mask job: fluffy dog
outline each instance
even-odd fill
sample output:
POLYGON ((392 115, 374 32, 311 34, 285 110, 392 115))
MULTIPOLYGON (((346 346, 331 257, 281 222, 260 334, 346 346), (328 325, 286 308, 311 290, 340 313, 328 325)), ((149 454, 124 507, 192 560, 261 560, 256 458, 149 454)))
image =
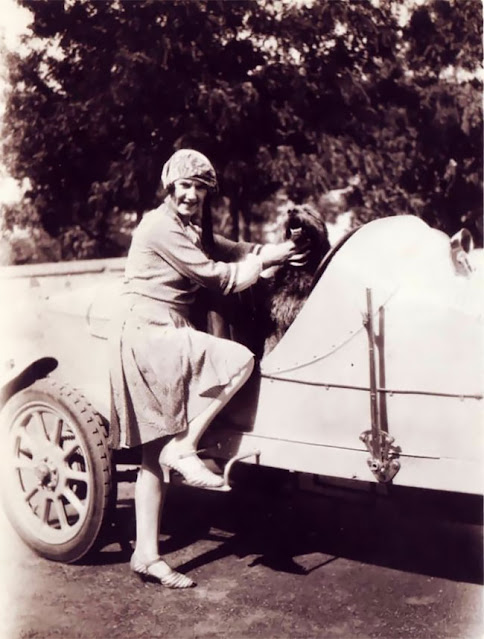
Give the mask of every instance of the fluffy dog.
POLYGON ((321 261, 330 248, 327 228, 321 214, 314 208, 308 205, 296 205, 284 212, 279 221, 279 239, 291 239, 307 253, 303 264, 294 264, 287 262, 273 271, 268 278, 263 278, 256 286, 255 295, 256 300, 255 321, 256 343, 254 347, 259 356, 268 354, 280 340, 294 320, 308 296, 313 286, 314 275, 321 261))
POLYGON ((279 216, 274 241, 292 239, 305 255, 304 263, 298 264, 288 262, 278 267, 268 269, 254 286, 235 296, 229 296, 218 302, 217 315, 224 318, 225 332, 215 331, 220 337, 229 337, 244 344, 252 350, 258 359, 269 353, 280 340, 295 318, 312 289, 316 270, 330 248, 327 229, 321 214, 310 205, 295 205, 279 216))
POLYGON ((306 256, 302 264, 287 262, 281 266, 270 269, 259 280, 257 284, 237 295, 214 299, 209 296, 208 304, 209 314, 209 323, 206 329, 217 336, 233 339, 248 346, 259 359, 270 352, 282 337, 295 318, 312 289, 315 273, 321 261, 330 248, 327 229, 321 214, 310 205, 295 205, 280 216, 278 221, 275 240, 280 241, 291 238, 306 256))

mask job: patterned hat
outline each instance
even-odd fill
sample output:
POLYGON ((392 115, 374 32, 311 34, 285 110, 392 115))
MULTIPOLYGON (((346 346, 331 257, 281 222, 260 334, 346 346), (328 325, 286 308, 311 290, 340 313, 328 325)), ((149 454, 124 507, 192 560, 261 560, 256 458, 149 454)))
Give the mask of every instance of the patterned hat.
POLYGON ((190 149, 182 149, 175 152, 165 164, 163 167, 161 179, 163 187, 166 188, 176 180, 186 178, 196 180, 205 186, 210 190, 217 191, 217 180, 215 171, 211 163, 206 156, 196 150, 190 149))

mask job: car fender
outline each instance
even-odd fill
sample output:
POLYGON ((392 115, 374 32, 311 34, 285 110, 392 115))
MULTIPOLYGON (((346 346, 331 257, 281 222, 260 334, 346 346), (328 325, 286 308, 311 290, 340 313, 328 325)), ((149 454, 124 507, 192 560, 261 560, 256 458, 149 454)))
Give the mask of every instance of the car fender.
POLYGON ((58 360, 53 357, 45 355, 26 359, 10 359, 5 362, 3 371, 0 374, 0 407, 3 407, 10 397, 20 390, 27 387, 37 380, 45 377, 55 369, 58 365, 58 360))

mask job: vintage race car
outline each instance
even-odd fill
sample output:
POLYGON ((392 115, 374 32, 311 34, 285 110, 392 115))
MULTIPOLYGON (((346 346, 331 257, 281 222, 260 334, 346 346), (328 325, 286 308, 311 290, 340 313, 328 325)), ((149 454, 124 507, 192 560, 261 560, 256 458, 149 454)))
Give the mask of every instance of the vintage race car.
MULTIPOLYGON (((282 340, 261 362, 249 383, 242 389, 207 432, 201 445, 206 456, 216 459, 224 473, 227 491, 234 462, 244 462, 344 480, 477 494, 483 493, 483 330, 482 279, 472 263, 467 233, 451 239, 413 216, 396 216, 370 222, 343 238, 321 262, 311 294, 282 340)), ((6 511, 13 526, 30 547, 46 558, 68 562, 78 560, 93 547, 108 517, 114 493, 117 466, 137 460, 125 451, 112 451, 110 445, 110 393, 106 337, 120 283, 120 277, 105 279, 97 286, 76 289, 45 300, 25 332, 20 326, 25 324, 25 311, 1 380, 3 439, 2 486, 6 511)))

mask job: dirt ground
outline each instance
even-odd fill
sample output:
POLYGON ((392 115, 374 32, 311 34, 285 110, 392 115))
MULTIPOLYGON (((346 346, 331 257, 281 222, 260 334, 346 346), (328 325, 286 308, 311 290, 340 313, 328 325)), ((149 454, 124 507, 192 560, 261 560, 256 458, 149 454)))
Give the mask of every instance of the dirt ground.
POLYGON ((5 639, 68 639, 165 638, 236 639, 359 638, 464 639, 483 636, 483 572, 482 503, 479 499, 400 492, 388 498, 316 495, 301 491, 292 475, 257 471, 240 475, 232 492, 224 494, 173 486, 170 490, 161 530, 161 549, 172 565, 196 579, 198 587, 185 591, 172 591, 153 584, 141 584, 129 570, 130 547, 134 537, 133 484, 120 484, 116 523, 102 550, 85 562, 72 566, 49 562, 31 553, 4 522, 0 557, 2 573, 0 638, 5 639))

